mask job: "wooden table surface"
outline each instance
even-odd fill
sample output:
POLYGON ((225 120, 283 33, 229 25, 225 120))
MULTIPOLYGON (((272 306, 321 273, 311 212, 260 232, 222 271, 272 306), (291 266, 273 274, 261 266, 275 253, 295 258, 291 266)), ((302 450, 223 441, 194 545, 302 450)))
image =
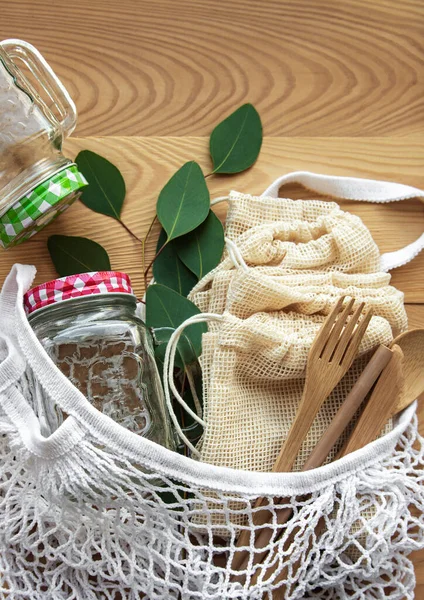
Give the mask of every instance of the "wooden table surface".
MULTIPOLYGON (((322 173, 357 176, 402 182, 424 189, 424 50, 424 5, 422 0, 231 0, 155 0, 73 0, 72 4, 63 0, 1 0, 0 39, 15 37, 32 42, 45 56, 75 99, 79 113, 78 127, 64 149, 70 158, 83 148, 94 149, 118 165, 124 175, 128 192, 122 219, 143 237, 153 216, 157 194, 172 173, 187 160, 196 159, 206 171, 210 169, 207 138, 215 124, 244 102, 253 102, 262 117, 265 138, 260 158, 252 170, 234 177, 209 178, 212 197, 225 194, 231 189, 260 194, 277 176, 292 170, 310 170, 322 173)), ((0 253, 0 284, 15 261, 36 264, 39 282, 55 276, 46 248, 47 237, 54 233, 88 236, 107 247, 114 269, 130 272, 138 294, 142 293, 140 248, 114 220, 93 213, 78 203, 44 231, 17 249, 0 253)), ((386 205, 343 203, 344 207, 361 216, 371 230, 382 251, 394 250, 415 240, 424 230, 424 205, 418 200, 386 205)), ((392 283, 404 291, 411 327, 424 326, 424 253, 411 263, 394 271, 392 283)), ((414 554, 417 578, 416 598, 424 598, 424 552, 414 554)))

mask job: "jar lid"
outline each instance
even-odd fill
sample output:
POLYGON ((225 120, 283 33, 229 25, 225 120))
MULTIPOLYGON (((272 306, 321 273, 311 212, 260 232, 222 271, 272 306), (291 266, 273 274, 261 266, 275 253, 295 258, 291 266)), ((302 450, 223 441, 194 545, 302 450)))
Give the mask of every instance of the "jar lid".
POLYGON ((29 290, 24 296, 24 305, 26 314, 29 315, 47 306, 61 302, 90 295, 99 294, 129 294, 134 295, 129 276, 123 272, 105 271, 95 272, 83 273, 60 278, 44 283, 29 290))
POLYGON ((78 197, 77 191, 87 185, 87 181, 77 168, 76 164, 71 164, 40 184, 11 206, 0 218, 0 246, 6 248, 14 246, 30 238, 44 227, 71 205, 78 197))

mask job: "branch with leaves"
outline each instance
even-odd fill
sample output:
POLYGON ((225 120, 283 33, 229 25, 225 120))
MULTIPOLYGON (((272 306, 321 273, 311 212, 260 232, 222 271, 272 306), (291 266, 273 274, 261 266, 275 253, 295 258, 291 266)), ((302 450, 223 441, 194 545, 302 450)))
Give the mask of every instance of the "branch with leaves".
MULTIPOLYGON (((161 371, 167 342, 175 329, 188 318, 201 311, 186 297, 196 283, 220 262, 224 248, 224 232, 222 224, 210 208, 210 197, 206 179, 212 175, 239 173, 251 167, 258 157, 262 142, 262 124, 258 113, 251 104, 245 104, 220 123, 210 135, 210 151, 213 169, 205 176, 196 161, 187 162, 172 176, 159 193, 155 216, 144 238, 138 237, 120 217, 126 194, 125 182, 118 168, 105 158, 88 150, 80 151, 75 162, 90 184, 83 190, 81 201, 95 212, 114 218, 142 247, 141 266, 146 286, 146 325, 153 330, 156 344, 155 351, 156 360, 161 371), (146 266, 145 245, 157 218, 162 226, 154 258, 146 266), (152 272, 155 283, 148 285, 152 272)), ((48 239, 48 248, 56 270, 60 276, 86 272, 112 269, 106 250, 97 243, 86 238, 55 235, 48 239)), ((207 329, 206 324, 194 324, 187 328, 177 347, 176 374, 184 388, 186 371, 201 355, 201 336, 207 329)), ((198 429, 191 423, 187 430, 188 436, 198 429)), ((184 418, 182 414, 180 421, 184 427, 184 418)))

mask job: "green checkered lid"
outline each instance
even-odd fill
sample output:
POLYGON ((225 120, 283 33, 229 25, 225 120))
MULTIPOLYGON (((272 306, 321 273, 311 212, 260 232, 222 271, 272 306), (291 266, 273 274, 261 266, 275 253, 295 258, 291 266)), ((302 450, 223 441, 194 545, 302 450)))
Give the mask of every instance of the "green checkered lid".
POLYGON ((78 190, 87 185, 87 181, 74 164, 70 164, 28 193, 7 210, 0 218, 0 246, 7 248, 18 244, 28 239, 43 228, 73 203, 79 197, 78 190))

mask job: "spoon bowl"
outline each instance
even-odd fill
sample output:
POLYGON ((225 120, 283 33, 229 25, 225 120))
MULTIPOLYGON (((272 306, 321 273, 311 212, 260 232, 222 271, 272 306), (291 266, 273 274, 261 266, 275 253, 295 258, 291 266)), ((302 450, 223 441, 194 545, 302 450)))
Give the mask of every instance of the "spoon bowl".
POLYGON ((424 392, 424 329, 421 328, 408 331, 400 335, 393 341, 392 346, 395 344, 401 348, 404 356, 403 364, 404 384, 403 389, 398 402, 392 414, 396 414, 406 408, 424 392))

